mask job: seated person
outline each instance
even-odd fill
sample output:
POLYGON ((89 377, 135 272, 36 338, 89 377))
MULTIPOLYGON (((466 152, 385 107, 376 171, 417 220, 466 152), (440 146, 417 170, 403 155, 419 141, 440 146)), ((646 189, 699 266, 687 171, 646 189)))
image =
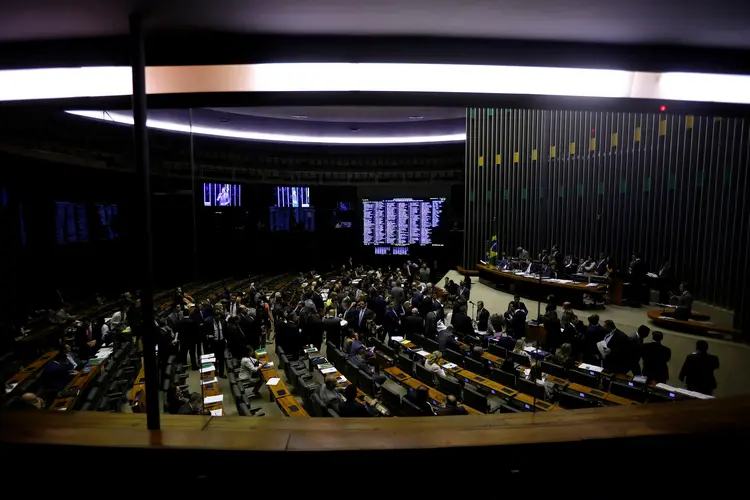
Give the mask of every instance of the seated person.
POLYGON ((431 372, 435 373, 444 378, 446 377, 446 373, 440 365, 440 361, 442 358, 442 353, 439 351, 433 351, 427 358, 424 363, 425 368, 431 372))
POLYGON ((166 395, 167 406, 169 414, 178 414, 182 406, 189 402, 189 401, 183 394, 179 387, 175 385, 171 385, 166 395))
POLYGON ((570 343, 564 343, 561 347, 556 350, 554 357, 554 363, 564 367, 564 368, 569 369, 574 366, 575 360, 572 356, 572 347, 570 343))
POLYGON ((415 391, 410 391, 405 397, 419 408, 420 412, 420 416, 436 416, 432 406, 429 401, 429 390, 424 386, 419 386, 415 391))
MULTIPOLYGON (((337 409, 341 399, 337 385, 338 383, 336 377, 332 374, 327 374, 324 379, 324 384, 318 389, 318 395, 322 401, 327 407, 332 406, 337 409)), ((356 395, 356 386, 355 388, 355 397, 356 395)))
POLYGON ((240 370, 238 378, 242 386, 248 385, 252 388, 252 392, 247 396, 252 397, 260 397, 260 389, 264 383, 263 377, 261 375, 262 364, 257 360, 255 352, 249 347, 245 347, 244 355, 241 360, 240 370))
POLYGON ((345 401, 339 404, 339 410, 338 412, 340 417, 347 418, 372 417, 373 415, 367 406, 357 401, 357 387, 353 384, 349 384, 344 390, 345 401))
POLYGON ((64 389, 76 374, 74 370, 75 366, 70 364, 64 351, 59 351, 55 358, 44 366, 42 377, 44 385, 56 391, 64 389))
POLYGON ((476 360, 481 361, 483 360, 482 355, 483 357, 484 352, 483 348, 480 346, 474 346, 471 351, 470 356, 471 358, 476 360))
POLYGON ((528 352, 524 350, 526 346, 525 341, 522 339, 518 339, 513 350, 514 353, 520 354, 526 357, 530 357, 529 353, 528 352))
POLYGON ((457 398, 453 395, 449 395, 446 397, 445 408, 439 408, 436 415, 441 416, 468 415, 468 411, 462 406, 458 406, 457 402, 457 398))
POLYGON ((24 409, 36 410, 40 410, 44 409, 45 405, 44 401, 39 397, 36 394, 28 392, 23 394, 20 399, 20 403, 24 409))
POLYGON ((691 318, 693 298, 688 289, 688 283, 682 283, 679 288, 680 295, 678 296, 672 294, 672 298, 677 297, 677 305, 675 311, 666 311, 661 314, 664 316, 673 317, 673 318, 686 321, 691 318))
POLYGON ((360 347, 356 355, 351 356, 349 359, 359 370, 363 371, 372 377, 376 383, 381 384, 385 382, 386 376, 378 374, 374 366, 369 362, 374 361, 374 357, 368 356, 369 352, 364 347, 360 347))
POLYGON ((180 407, 177 414, 186 415, 200 415, 204 414, 202 397, 200 393, 192 392, 190 396, 189 400, 180 407))

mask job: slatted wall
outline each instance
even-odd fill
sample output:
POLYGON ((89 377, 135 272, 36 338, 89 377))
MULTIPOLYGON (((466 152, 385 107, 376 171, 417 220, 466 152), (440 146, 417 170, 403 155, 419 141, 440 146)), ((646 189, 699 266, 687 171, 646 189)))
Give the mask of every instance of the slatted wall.
POLYGON ((695 297, 717 305, 734 309, 750 283, 747 249, 750 243, 750 123, 743 119, 684 115, 612 112, 469 108, 467 117, 464 267, 471 269, 485 254, 492 235, 497 235, 500 251, 512 252, 519 245, 535 254, 558 243, 563 253, 584 256, 609 251, 620 266, 627 266, 631 252, 640 250, 653 271, 665 257, 671 260, 679 277, 691 281, 695 297))

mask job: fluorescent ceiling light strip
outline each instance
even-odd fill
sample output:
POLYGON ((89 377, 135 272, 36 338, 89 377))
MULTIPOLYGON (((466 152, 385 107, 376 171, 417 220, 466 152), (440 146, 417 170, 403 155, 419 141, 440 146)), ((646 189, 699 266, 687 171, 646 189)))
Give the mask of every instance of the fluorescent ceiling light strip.
MULTIPOLYGON (((650 73, 600 69, 432 64, 354 63, 272 63, 251 65, 152 67, 146 68, 147 88, 150 94, 167 94, 197 92, 287 92, 332 91, 421 92, 565 96, 604 98, 628 98, 750 104, 750 76, 692 73, 650 73)), ((0 71, 0 101, 131 95, 131 76, 129 67, 86 67, 0 71)))
MULTIPOLYGON (((199 126, 166 121, 148 119, 146 125, 150 128, 182 133, 186 133, 227 138, 273 142, 321 144, 380 145, 440 143, 457 142, 463 142, 467 138, 465 133, 419 136, 372 137, 362 136, 351 137, 341 136, 317 136, 280 134, 199 126)), ((122 124, 133 125, 134 121, 132 116, 114 112, 104 111, 67 111, 68 113, 79 116, 122 124)))

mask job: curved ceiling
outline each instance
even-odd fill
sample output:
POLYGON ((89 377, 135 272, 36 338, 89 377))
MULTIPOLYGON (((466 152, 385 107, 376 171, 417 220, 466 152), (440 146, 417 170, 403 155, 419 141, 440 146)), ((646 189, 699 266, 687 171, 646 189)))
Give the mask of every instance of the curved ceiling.
POLYGON ((129 14, 140 5, 147 6, 148 27, 158 30, 208 30, 252 34, 426 36, 634 44, 667 44, 750 49, 750 3, 736 0, 714 0, 710 2, 685 2, 681 0, 631 0, 627 2, 616 0, 508 0, 499 1, 479 0, 412 0, 405 2, 398 0, 255 0, 251 2, 236 0, 164 0, 157 2, 130 0, 27 0, 0 2, 0 40, 11 41, 127 35, 129 14))
POLYGON ((301 106, 295 107, 275 106, 267 107, 253 107, 209 108, 230 115, 241 115, 264 118, 303 120, 310 122, 352 123, 390 123, 424 121, 463 119, 466 113, 465 108, 435 107, 409 107, 395 106, 391 107, 379 106, 301 106))
MULTIPOLYGON (((376 145, 411 144, 429 144, 465 141, 465 108, 431 108, 354 106, 350 107, 322 107, 318 115, 314 107, 229 108, 161 109, 149 110, 148 127, 175 132, 239 139, 274 142, 321 144, 376 145), (430 111, 430 120, 409 120, 407 116, 417 110, 430 111), (291 117, 303 108, 314 117, 329 118, 318 121, 291 117)), ((123 124, 133 124, 132 111, 72 111, 71 113, 82 117, 123 124)))

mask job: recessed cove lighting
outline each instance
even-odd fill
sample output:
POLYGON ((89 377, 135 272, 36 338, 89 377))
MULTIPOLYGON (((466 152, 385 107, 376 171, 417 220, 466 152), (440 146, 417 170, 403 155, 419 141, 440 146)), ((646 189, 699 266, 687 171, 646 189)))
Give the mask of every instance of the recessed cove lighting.
MULTIPOLYGON (((294 143, 325 144, 339 144, 356 145, 360 144, 377 145, 447 143, 456 142, 464 142, 466 138, 466 133, 459 133, 436 135, 408 136, 365 136, 357 134, 353 136, 319 136, 273 133, 196 125, 160 120, 148 119, 146 125, 150 128, 181 133, 192 133, 199 135, 258 141, 294 143)), ((69 110, 67 113, 87 118, 127 125, 133 125, 134 121, 132 116, 121 112, 69 110)), ((359 132, 358 128, 352 127, 350 132, 359 132)))
POLYGON ((308 116, 306 115, 292 115, 292 118, 297 119, 308 119, 308 116))
POLYGON ((414 116, 408 116, 409 120, 421 120, 425 117, 421 116, 416 116, 416 115, 414 116))

